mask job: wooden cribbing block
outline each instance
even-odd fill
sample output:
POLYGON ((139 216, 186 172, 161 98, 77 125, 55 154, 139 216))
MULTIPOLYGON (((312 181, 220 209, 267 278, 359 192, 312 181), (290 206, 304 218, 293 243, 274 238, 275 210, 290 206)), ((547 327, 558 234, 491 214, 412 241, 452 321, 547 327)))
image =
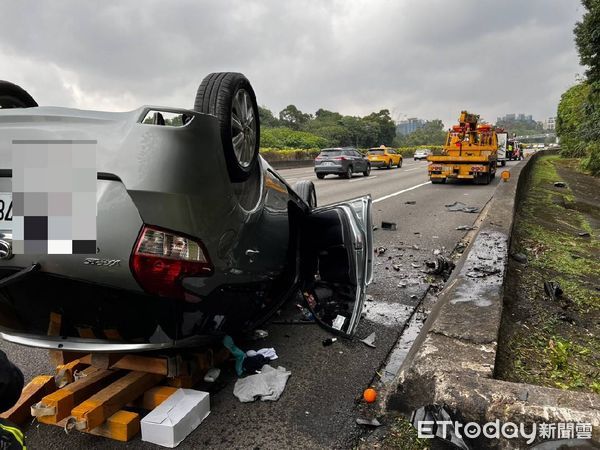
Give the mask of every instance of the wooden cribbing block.
POLYGON ((211 367, 218 367, 228 360, 231 354, 226 348, 223 347, 209 351, 200 353, 196 353, 192 355, 194 359, 193 369, 191 374, 182 375, 171 378, 168 379, 167 383, 171 386, 179 388, 192 388, 201 381, 211 367))
POLYGON ((177 391, 177 387, 165 386, 155 386, 144 393, 142 397, 137 399, 134 403, 134 406, 139 407, 146 410, 152 410, 158 406, 176 391, 177 391))
POLYGON ((38 416, 38 420, 43 423, 50 424, 54 424, 71 414, 71 410, 78 404, 109 384, 117 378, 122 373, 118 371, 104 370, 90 367, 84 370, 86 376, 42 398, 41 403, 46 407, 55 408, 55 414, 46 416, 38 416))
POLYGON ((77 352, 70 352, 54 350, 49 350, 50 361, 53 366, 65 365, 75 360, 79 360, 82 364, 89 364, 89 355, 85 353, 77 352))
POLYGON ((18 425, 22 425, 29 420, 31 420, 30 407, 41 400, 44 396, 56 390, 54 377, 50 375, 41 375, 34 378, 25 386, 17 403, 10 409, 4 413, 0 414, 0 418, 5 419, 18 425))
POLYGON ((58 365, 56 368, 56 373, 55 377, 56 383, 59 388, 74 381, 74 375, 75 371, 84 369, 87 365, 82 363, 79 359, 77 359, 66 364, 58 365))
POLYGON ((109 438, 115 440, 126 442, 140 432, 140 419, 139 414, 123 410, 119 410, 108 418, 105 423, 89 431, 90 434, 109 438))
POLYGON ((166 376, 168 373, 168 361, 166 357, 152 357, 136 355, 124 355, 109 367, 114 368, 130 370, 157 374, 166 376))
POLYGON ((77 429, 84 431, 88 431, 97 427, 107 420, 106 419, 118 411, 125 405, 143 394, 145 391, 159 383, 164 377, 161 375, 139 372, 131 372, 124 376, 72 409, 71 414, 75 417, 77 424, 77 429))

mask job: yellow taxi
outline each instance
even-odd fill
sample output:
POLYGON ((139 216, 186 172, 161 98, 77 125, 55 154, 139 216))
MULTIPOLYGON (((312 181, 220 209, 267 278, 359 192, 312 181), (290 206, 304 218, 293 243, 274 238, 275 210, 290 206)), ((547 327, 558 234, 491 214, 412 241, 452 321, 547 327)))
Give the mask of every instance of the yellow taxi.
POLYGON ((394 166, 398 168, 402 167, 402 163, 403 159, 401 154, 397 153, 394 149, 382 145, 379 147, 375 147, 368 150, 367 158, 369 161, 372 167, 377 167, 381 168, 384 167, 390 169, 394 166))

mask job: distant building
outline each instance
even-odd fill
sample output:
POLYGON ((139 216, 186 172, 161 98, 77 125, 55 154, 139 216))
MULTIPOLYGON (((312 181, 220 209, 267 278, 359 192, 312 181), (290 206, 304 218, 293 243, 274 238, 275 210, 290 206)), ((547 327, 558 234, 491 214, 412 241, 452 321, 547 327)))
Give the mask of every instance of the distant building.
POLYGON ((509 114, 506 114, 505 116, 497 118, 497 122, 512 122, 516 121, 521 122, 535 123, 535 122, 532 115, 528 115, 521 113, 517 114, 513 113, 509 114))
POLYGON ((397 125, 396 132, 397 130, 397 134, 403 135, 407 135, 412 133, 418 129, 423 127, 426 121, 421 119, 415 118, 409 118, 401 121, 397 125))
POLYGON ((555 130, 556 128, 556 117, 549 117, 544 121, 543 126, 544 130, 555 130))

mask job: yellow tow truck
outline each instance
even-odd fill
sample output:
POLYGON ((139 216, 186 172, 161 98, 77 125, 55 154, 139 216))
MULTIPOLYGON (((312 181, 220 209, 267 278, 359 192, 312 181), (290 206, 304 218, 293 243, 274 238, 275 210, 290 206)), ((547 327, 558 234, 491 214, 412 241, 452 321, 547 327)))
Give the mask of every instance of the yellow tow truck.
POLYGON ((427 158, 429 162, 428 171, 431 182, 435 184, 445 183, 449 179, 472 179, 475 184, 489 184, 495 176, 497 167, 498 137, 495 129, 489 124, 478 124, 480 116, 462 110, 459 120, 459 124, 452 127, 448 132, 446 141, 441 155, 432 155, 427 158))

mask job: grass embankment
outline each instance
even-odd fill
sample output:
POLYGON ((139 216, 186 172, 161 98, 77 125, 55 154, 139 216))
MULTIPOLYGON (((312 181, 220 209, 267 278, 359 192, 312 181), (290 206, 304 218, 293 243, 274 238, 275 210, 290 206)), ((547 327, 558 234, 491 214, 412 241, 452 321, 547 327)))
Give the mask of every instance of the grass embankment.
POLYGON ((539 158, 533 169, 529 190, 525 192, 516 216, 511 250, 513 254, 519 252, 527 255, 528 263, 524 265, 511 260, 509 264, 504 310, 497 365, 497 377, 511 381, 529 383, 565 389, 600 392, 600 240, 600 205, 594 205, 600 189, 600 180, 578 172, 578 160, 566 160, 553 156, 539 158), (545 281, 559 282, 564 294, 553 301, 543 290, 545 281), (567 187, 554 187, 555 181, 566 181, 567 187), (586 237, 579 233, 590 233, 586 237))

